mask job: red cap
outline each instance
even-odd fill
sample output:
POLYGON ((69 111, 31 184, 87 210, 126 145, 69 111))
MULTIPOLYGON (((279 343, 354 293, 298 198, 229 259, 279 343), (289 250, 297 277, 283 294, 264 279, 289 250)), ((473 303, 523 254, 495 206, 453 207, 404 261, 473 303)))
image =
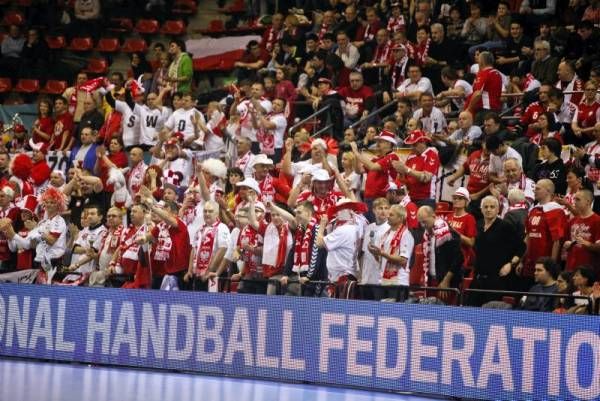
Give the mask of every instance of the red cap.
POLYGON ((411 145, 415 144, 419 142, 431 142, 431 139, 424 131, 420 130, 413 130, 409 135, 403 142, 407 145, 411 145))

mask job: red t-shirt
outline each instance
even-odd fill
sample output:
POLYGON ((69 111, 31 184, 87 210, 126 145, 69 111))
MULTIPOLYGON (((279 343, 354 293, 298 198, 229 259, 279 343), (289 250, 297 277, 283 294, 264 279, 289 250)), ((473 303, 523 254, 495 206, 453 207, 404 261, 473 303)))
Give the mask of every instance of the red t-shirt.
MULTIPOLYGON (((600 216, 595 213, 586 218, 575 217, 570 220, 567 230, 569 236, 569 240, 574 241, 578 236, 589 242, 594 243, 600 240, 600 216)), ((586 249, 580 244, 576 243, 569 248, 567 255, 566 267, 567 271, 574 271, 578 266, 585 265, 593 266, 597 272, 600 271, 600 259, 597 254, 586 249)))
POLYGON ((406 166, 414 170, 422 172, 428 172, 434 175, 429 182, 422 182, 411 176, 407 176, 405 180, 411 199, 416 201, 426 199, 431 199, 435 198, 436 185, 436 179, 440 165, 440 162, 436 148, 429 147, 423 153, 419 155, 412 153, 409 155, 406 161, 406 166))
MULTIPOLYGON (((188 265, 191 248, 189 236, 187 228, 185 224, 181 219, 177 218, 177 227, 169 226, 169 233, 171 244, 165 245, 169 247, 169 258, 168 263, 165 264, 165 274, 173 274, 178 273, 187 269, 188 265)), ((160 229, 157 224, 153 229, 151 233, 154 238, 158 238, 160 229)))
POLYGON ((521 125, 526 129, 526 136, 531 137, 535 136, 538 132, 534 129, 529 127, 530 124, 536 123, 540 115, 546 111, 545 107, 538 102, 533 102, 526 108, 520 120, 521 125))
POLYGON ((70 140, 73 134, 74 128, 73 115, 67 112, 56 117, 53 133, 50 143, 49 150, 65 150, 61 146, 64 140, 65 147, 68 146, 70 140))
MULTIPOLYGON (((472 111, 477 112, 482 109, 495 110, 500 110, 502 104, 501 100, 502 86, 502 78, 499 71, 491 67, 486 67, 478 72, 473 85, 473 92, 481 90, 482 92, 481 98, 478 103, 472 106, 472 111)), ((466 99, 465 106, 465 110, 469 109, 472 94, 466 99)))
POLYGON ((365 184, 365 191, 364 195, 365 199, 375 199, 379 197, 385 197, 386 195, 389 182, 395 180, 397 173, 392 164, 393 161, 398 161, 400 157, 395 153, 391 152, 384 156, 372 159, 372 162, 376 163, 381 166, 381 170, 376 171, 374 170, 367 171, 367 176, 365 184))
POLYGON ((484 157, 482 150, 477 150, 470 154, 468 158, 463 165, 465 173, 469 175, 469 178, 467 182, 467 189, 471 194, 479 192, 489 185, 489 156, 484 157))
POLYGON ((343 99, 347 106, 350 105, 354 106, 357 110, 355 115, 361 116, 365 108, 364 104, 365 100, 373 96, 373 92, 371 88, 363 85, 362 87, 355 91, 351 87, 347 86, 341 88, 338 93, 343 99))
POLYGON ((419 224, 417 216, 418 209, 417 205, 413 202, 412 201, 403 206, 406 208, 406 226, 410 229, 415 229, 419 227, 419 224))
POLYGON ((592 105, 589 105, 584 102, 578 103, 578 112, 577 117, 578 125, 582 128, 593 127, 596 123, 596 113, 599 107, 600 107, 600 103, 596 102, 593 102, 592 105))
MULTIPOLYGON (((477 230, 476 221, 473 215, 468 213, 460 217, 453 214, 448 216, 447 220, 449 225, 458 233, 467 237, 475 238, 477 234, 477 230)), ((464 266, 470 267, 474 264, 475 253, 473 248, 464 244, 461 244, 461 250, 463 254, 464 262, 464 266)))
POLYGON ((528 235, 527 252, 524 265, 523 276, 528 277, 533 277, 536 261, 541 257, 548 257, 552 256, 552 250, 553 242, 562 239, 565 235, 567 223, 564 209, 553 201, 546 205, 546 212, 542 206, 535 206, 529 213, 526 224, 526 230, 528 235))
POLYGON ((304 191, 298 196, 296 204, 306 201, 310 201, 313 205, 315 210, 315 215, 318 219, 322 214, 326 214, 328 209, 336 204, 338 200, 343 197, 342 193, 335 191, 329 191, 325 197, 318 197, 313 194, 312 191, 304 191))
MULTIPOLYGON (((39 117, 39 129, 43 132, 52 137, 54 126, 54 121, 52 117, 39 117)), ((34 143, 48 143, 49 141, 43 138, 37 133, 33 132, 32 138, 34 143)))

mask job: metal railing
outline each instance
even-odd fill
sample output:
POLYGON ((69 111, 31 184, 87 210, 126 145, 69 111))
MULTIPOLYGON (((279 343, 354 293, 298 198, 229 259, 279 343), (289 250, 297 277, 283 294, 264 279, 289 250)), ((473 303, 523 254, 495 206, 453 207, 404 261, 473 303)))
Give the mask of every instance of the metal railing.
MULTIPOLYGON (((318 117, 323 114, 329 111, 331 107, 330 105, 327 105, 322 108, 316 111, 310 115, 299 121, 290 127, 289 126, 288 133, 293 134, 297 129, 305 124, 311 120, 313 120, 315 126, 316 126, 317 118, 318 117)), ((329 120, 327 125, 331 125, 329 122, 329 120)), ((312 135, 315 136, 317 135, 312 135)))
POLYGON ((366 116, 351 124, 351 125, 348 127, 353 129, 358 126, 361 125, 368 123, 372 118, 379 115, 380 113, 388 108, 397 104, 399 100, 395 99, 384 105, 373 111, 366 116))

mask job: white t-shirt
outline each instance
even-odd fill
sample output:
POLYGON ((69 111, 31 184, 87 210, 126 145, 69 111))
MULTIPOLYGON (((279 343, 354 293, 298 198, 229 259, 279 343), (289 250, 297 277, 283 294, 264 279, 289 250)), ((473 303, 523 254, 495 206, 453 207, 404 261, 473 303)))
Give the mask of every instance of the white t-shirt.
POLYGON ((501 156, 497 156, 493 154, 490 154, 489 173, 495 173, 499 177, 504 176, 504 169, 503 165, 506 160, 510 158, 514 158, 518 160, 520 165, 522 165, 522 158, 520 154, 516 150, 511 147, 508 147, 507 152, 501 156))
POLYGON ((380 284, 381 275, 380 264, 371 253, 368 249, 369 245, 372 244, 380 249, 383 235, 389 230, 389 224, 385 222, 379 225, 372 223, 366 227, 364 237, 362 249, 363 250, 361 280, 361 284, 380 284), (373 233, 373 237, 371 237, 371 233, 373 233))
POLYGON ((409 79, 404 80, 401 85, 397 88, 398 92, 403 93, 409 93, 419 91, 423 93, 427 93, 433 95, 433 90, 431 82, 427 77, 421 77, 417 83, 414 83, 409 79))
POLYGON ((170 110, 165 107, 156 108, 152 109, 146 105, 140 105, 136 104, 134 108, 134 113, 140 121, 140 144, 149 145, 151 146, 155 144, 158 138, 158 134, 162 129, 170 114, 170 110))
POLYGON ((357 277, 356 259, 359 243, 360 234, 358 225, 348 223, 341 226, 336 227, 332 232, 324 237, 324 240, 327 251, 327 256, 326 263, 330 281, 335 282, 343 275, 350 274, 357 277))
POLYGON ((24 238, 18 235, 13 238, 14 244, 26 249, 31 248, 31 241, 37 241, 35 252, 35 261, 44 264, 44 260, 49 264, 51 260, 60 258, 64 255, 66 248, 66 242, 67 226, 64 219, 59 214, 50 219, 43 220, 24 238), (42 239, 42 234, 48 233, 58 238, 53 245, 48 244, 45 240, 42 239))
MULTIPOLYGON (((397 276, 391 279, 383 279, 383 275, 381 278, 381 283, 391 285, 409 285, 410 270, 409 269, 411 261, 410 259, 413 252, 414 244, 414 238, 408 229, 405 229, 400 240, 400 244, 399 248, 394 256, 400 256, 407 259, 407 263, 405 268, 399 268, 397 276)), ((382 246, 385 253, 391 253, 391 243, 394 236, 395 232, 387 231, 383 236, 382 246)), ((382 257, 380 261, 381 265, 380 267, 382 275, 386 265, 389 261, 388 259, 382 257)))
POLYGON ((428 133, 434 133, 439 134, 444 132, 447 127, 447 123, 444 115, 442 111, 437 107, 433 107, 429 116, 423 116, 424 112, 422 108, 417 109, 413 114, 413 119, 420 120, 423 126, 423 130, 428 133))
MULTIPOLYGON (((217 231, 213 242, 213 246, 211 252, 211 258, 218 249, 223 248, 229 249, 231 240, 231 235, 229 230, 227 226, 223 223, 219 223, 217 226, 217 231)), ((202 243, 202 241, 207 240, 207 234, 212 230, 212 226, 203 225, 196 233, 192 242, 192 246, 196 254, 202 243)))
MULTIPOLYGON (((187 157, 185 158, 180 157, 173 161, 167 161, 163 167, 163 182, 174 184, 176 186, 181 186, 185 187, 189 186, 190 177, 193 177, 193 163, 192 152, 187 149, 183 149, 183 151, 187 157)), ((161 160, 159 159, 152 159, 158 161, 152 164, 160 164, 161 160)))
POLYGON ((123 143, 126 148, 131 146, 140 145, 140 132, 139 119, 137 115, 133 113, 133 112, 127 103, 119 100, 115 100, 115 109, 122 114, 122 135, 123 143))
MULTIPOLYGON (((257 130, 253 127, 252 122, 251 111, 254 107, 250 100, 246 99, 239 103, 237 107, 237 111, 240 116, 240 135, 249 138, 253 142, 258 141, 256 136, 257 130)), ((272 103, 267 99, 260 99, 259 103, 266 113, 270 113, 272 109, 272 103)))
POLYGON ((223 149, 224 146, 223 137, 216 134, 215 133, 222 121, 225 116, 221 111, 215 110, 211 115, 207 123, 207 127, 210 132, 205 135, 204 143, 204 147, 206 151, 217 151, 223 149))
POLYGON ((165 127, 174 132, 180 132, 184 134, 184 142, 191 138, 195 136, 195 131, 194 126, 192 122, 192 116, 194 116, 201 121, 205 122, 204 116, 201 112, 194 108, 187 110, 181 108, 176 110, 175 110, 167 120, 165 124, 164 123, 165 127))
POLYGON ((270 121, 276 125, 275 129, 270 131, 274 133, 274 146, 277 150, 283 148, 285 131, 287 127, 287 120, 283 114, 284 113, 279 113, 273 115, 268 118, 270 121))
POLYGON ((459 111, 464 109, 464 103, 465 99, 473 93, 473 89, 471 83, 470 85, 467 81, 460 79, 455 82, 453 88, 463 87, 464 91, 464 97, 456 99, 452 99, 452 101, 459 111))
POLYGON ((230 239, 227 250, 225 254, 225 259, 232 261, 234 252, 237 245, 238 239, 241 231, 239 227, 235 227, 231 230, 230 235, 230 239))
POLYGON ((473 125, 467 130, 466 134, 462 129, 458 129, 451 134, 449 138, 451 140, 454 142, 462 142, 465 138, 472 142, 482 136, 482 131, 480 127, 475 125, 473 125))
MULTIPOLYGON (((88 227, 82 228, 73 244, 88 249, 91 247, 97 251, 101 249, 102 242, 107 233, 107 229, 104 225, 100 225, 93 230, 88 227)), ((80 266, 76 271, 82 273, 87 273, 91 272, 96 268, 97 264, 96 260, 92 258, 92 260, 80 266)), ((72 256, 71 264, 75 264, 88 256, 84 254, 74 254, 72 256)))

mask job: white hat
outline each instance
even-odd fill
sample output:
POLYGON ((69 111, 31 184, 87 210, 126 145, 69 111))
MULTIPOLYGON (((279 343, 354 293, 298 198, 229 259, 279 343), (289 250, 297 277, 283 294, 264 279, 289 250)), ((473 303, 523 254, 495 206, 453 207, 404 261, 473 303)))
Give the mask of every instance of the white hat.
POLYGON ((329 149, 328 148, 327 143, 322 139, 321 138, 317 138, 311 142, 311 149, 316 146, 318 145, 320 146, 325 150, 329 149))
POLYGON ((470 195, 469 191, 465 188, 464 187, 460 187, 455 191, 454 196, 459 196, 464 198, 468 201, 470 201, 470 195))
POLYGON ((266 212, 266 208, 264 204, 262 202, 258 201, 256 202, 255 203, 255 209, 260 209, 264 212, 266 212))
POLYGON ((332 179, 334 177, 330 177, 329 173, 324 169, 317 169, 312 172, 312 181, 328 181, 332 179))
POLYGON ((396 183, 394 182, 389 182, 388 184, 387 191, 394 191, 398 190, 398 187, 396 183))
POLYGON ((258 182, 253 178, 245 178, 243 181, 236 183, 237 188, 238 187, 247 187, 253 190, 259 195, 261 195, 261 190, 260 190, 258 182))
POLYGON ((264 154, 259 154, 254 157, 252 164, 253 166, 258 165, 269 165, 273 166, 274 162, 264 154))

